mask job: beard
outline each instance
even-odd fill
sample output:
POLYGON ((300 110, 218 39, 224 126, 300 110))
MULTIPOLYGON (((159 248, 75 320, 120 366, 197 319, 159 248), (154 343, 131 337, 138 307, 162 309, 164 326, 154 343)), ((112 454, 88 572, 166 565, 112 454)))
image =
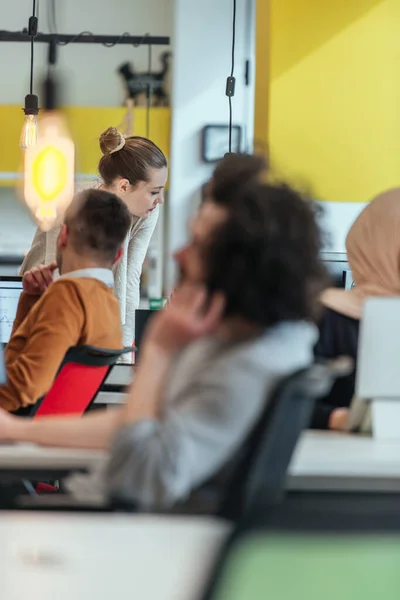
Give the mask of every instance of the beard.
POLYGON ((62 252, 58 249, 57 248, 56 257, 56 261, 60 275, 62 275, 62 271, 63 261, 62 252))

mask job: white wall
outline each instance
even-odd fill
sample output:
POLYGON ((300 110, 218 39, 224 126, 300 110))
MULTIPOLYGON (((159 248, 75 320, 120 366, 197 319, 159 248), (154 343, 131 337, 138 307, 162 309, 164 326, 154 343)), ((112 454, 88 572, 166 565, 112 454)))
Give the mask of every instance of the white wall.
MULTIPOLYGON (((114 48, 107 48, 97 45, 71 45, 59 48, 59 67, 66 79, 63 99, 65 103, 79 105, 120 105, 123 98, 122 87, 116 72, 117 67, 123 62, 132 61, 138 71, 147 71, 147 47, 118 46, 114 48)), ((74 34, 86 30, 99 34, 120 34, 128 31, 133 35, 141 35, 147 33, 170 36, 172 30, 173 0, 56 0, 58 33, 74 34)), ((30 49, 28 43, 0 43, 0 104, 21 104, 28 90, 29 80, 29 57, 30 49)), ((7 8, 3 7, 0 27, 7 30, 20 31, 27 26, 32 10, 32 0, 16 0, 7 4, 7 8)), ((39 30, 45 33, 49 32, 47 16, 49 0, 39 0, 39 30)), ((47 60, 47 48, 42 44, 37 44, 36 48, 35 73, 40 75, 47 60)), ((153 47, 153 70, 159 70, 158 56, 166 47, 153 47)))
POLYGON ((355 220, 366 205, 366 203, 346 202, 321 202, 322 214, 321 225, 324 231, 328 234, 324 250, 329 252, 344 253, 346 252, 345 242, 348 231, 355 220))
MULTIPOLYGON (((174 65, 172 103, 173 107, 172 116, 171 169, 167 232, 167 252, 170 257, 172 251, 186 240, 187 223, 199 200, 201 186, 211 176, 212 166, 203 163, 201 159, 201 131, 206 124, 227 124, 229 115, 227 98, 225 94, 226 78, 231 72, 232 0, 175 0, 173 38, 174 65)), ((245 59, 254 59, 254 0, 238 0, 236 48, 236 93, 233 99, 234 123, 245 126, 248 148, 253 142, 254 76, 252 72, 251 85, 246 87, 244 83, 245 59)), ((174 268, 170 259, 167 266, 167 288, 171 288, 174 278, 174 268)))
POLYGON ((13 189, 5 188, 0 188, 0 255, 15 256, 22 257, 28 250, 36 228, 29 212, 19 199, 13 189))

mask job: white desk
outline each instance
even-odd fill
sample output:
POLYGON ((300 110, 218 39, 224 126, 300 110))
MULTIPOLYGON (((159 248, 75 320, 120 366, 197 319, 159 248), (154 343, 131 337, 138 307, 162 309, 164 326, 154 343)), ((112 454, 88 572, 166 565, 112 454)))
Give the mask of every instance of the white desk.
MULTIPOLYGON (((328 432, 306 432, 300 440, 289 469, 288 490, 329 491, 367 491, 400 492, 400 442, 381 442, 366 437, 328 432)), ((101 467, 108 455, 105 451, 46 448, 26 444, 0 445, 0 472, 28 469, 82 470, 101 467)))
POLYGON ((92 598, 98 600, 124 599, 133 598, 151 600, 198 600, 217 553, 229 530, 226 524, 212 519, 167 517, 107 515, 102 516, 12 512, 0 514, 0 564, 1 600, 20 600, 26 597, 30 600, 88 600, 92 598))
POLYGON ((105 391, 103 392, 99 392, 97 396, 94 401, 94 404, 109 406, 116 405, 122 405, 126 403, 127 394, 120 392, 111 392, 105 391))
POLYGON ((125 391, 134 380, 136 367, 133 365, 115 365, 112 370, 104 385, 103 384, 104 391, 99 392, 93 404, 112 405, 121 405, 125 403, 126 399, 126 395, 125 391))
POLYGON ((363 491, 400 492, 400 442, 386 442, 378 441, 368 437, 330 432, 319 432, 309 431, 304 433, 297 447, 289 469, 288 489, 293 490, 324 491, 363 491))
POLYGON ((105 385, 129 386, 133 380, 135 372, 135 365, 120 365, 116 364, 112 369, 110 374, 105 381, 105 385))
POLYGON ((23 468, 32 469, 36 468, 41 469, 85 469, 92 466, 95 467, 106 460, 107 453, 103 451, 92 450, 50 448, 42 447, 31 444, 0 444, 0 471, 13 470, 23 468))

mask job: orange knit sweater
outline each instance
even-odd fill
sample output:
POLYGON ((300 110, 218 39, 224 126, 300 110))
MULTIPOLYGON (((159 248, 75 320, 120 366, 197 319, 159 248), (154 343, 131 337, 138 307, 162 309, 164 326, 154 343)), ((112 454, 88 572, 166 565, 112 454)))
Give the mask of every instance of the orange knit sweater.
POLYGON ((12 334, 6 348, 6 365, 8 382, 0 387, 0 406, 10 412, 32 404, 48 392, 54 380, 60 365, 67 351, 71 346, 82 345, 91 345, 107 349, 118 349, 122 347, 122 332, 119 305, 113 291, 101 281, 91 278, 62 278, 51 285, 42 296, 32 296, 22 293, 19 303, 12 334))

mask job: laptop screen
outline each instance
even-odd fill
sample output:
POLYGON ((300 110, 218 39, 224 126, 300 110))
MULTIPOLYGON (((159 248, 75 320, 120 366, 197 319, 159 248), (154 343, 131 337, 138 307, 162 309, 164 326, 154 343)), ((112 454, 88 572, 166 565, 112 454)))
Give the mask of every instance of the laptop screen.
POLYGON ((22 291, 22 278, 16 277, 6 277, 0 277, 0 342, 5 345, 9 341, 18 305, 19 298, 22 291))

